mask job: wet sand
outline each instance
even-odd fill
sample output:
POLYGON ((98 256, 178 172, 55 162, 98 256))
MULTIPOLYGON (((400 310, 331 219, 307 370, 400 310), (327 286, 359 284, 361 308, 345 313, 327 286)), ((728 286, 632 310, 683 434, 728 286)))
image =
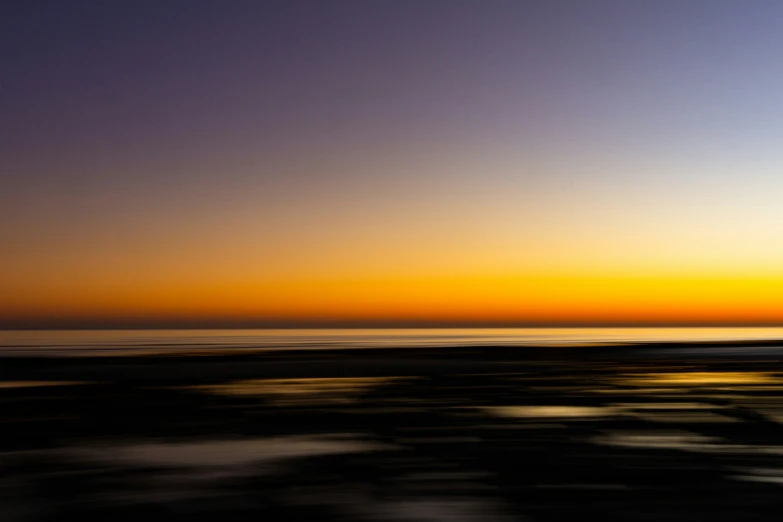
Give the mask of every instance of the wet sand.
POLYGON ((777 351, 782 343, 714 343, 524 349, 489 347, 311 351, 250 354, 89 358, 0 358, 0 477, 0 511, 3 521, 128 520, 358 520, 619 520, 779 520, 783 502, 783 371, 777 351))

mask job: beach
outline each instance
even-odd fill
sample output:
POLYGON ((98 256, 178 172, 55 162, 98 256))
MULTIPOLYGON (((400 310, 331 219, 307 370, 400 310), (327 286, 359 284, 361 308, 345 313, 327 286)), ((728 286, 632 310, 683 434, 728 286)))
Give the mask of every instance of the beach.
POLYGON ((777 520, 783 503, 783 381, 776 341, 663 343, 575 348, 472 346, 446 348, 295 351, 218 354, 179 354, 106 357, 4 357, 0 362, 0 399, 3 405, 0 463, 4 469, 0 505, 7 521, 118 520, 248 520, 252 519, 389 520, 616 520, 777 520))

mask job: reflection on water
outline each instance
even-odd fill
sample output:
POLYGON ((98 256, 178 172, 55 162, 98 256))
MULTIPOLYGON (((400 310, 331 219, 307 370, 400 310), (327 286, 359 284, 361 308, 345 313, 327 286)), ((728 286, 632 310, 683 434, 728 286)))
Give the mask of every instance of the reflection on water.
POLYGON ((264 462, 301 457, 359 452, 376 451, 387 447, 381 444, 369 442, 351 434, 345 435, 306 435, 252 439, 214 440, 186 442, 138 442, 130 444, 109 444, 86 447, 74 447, 68 451, 69 455, 75 458, 86 460, 94 460, 107 463, 154 466, 183 466, 187 467, 214 466, 234 466, 242 464, 264 462))
POLYGON ((224 384, 196 386, 192 388, 219 395, 240 396, 263 396, 275 403, 281 405, 329 403, 349 403, 355 401, 359 395, 373 388, 400 380, 400 378, 374 378, 320 378, 239 380, 224 384))
POLYGON ((653 403, 651 404, 609 404, 601 407, 589 406, 544 406, 540 405, 512 406, 498 406, 483 408, 489 413, 505 417, 528 418, 564 418, 573 420, 603 418, 613 416, 629 416, 647 421, 673 423, 717 423, 736 422, 740 420, 707 410, 716 408, 716 406, 708 404, 682 403, 653 403))
POLYGON ((34 388, 52 386, 67 386, 85 384, 84 382, 72 381, 0 381, 0 389, 17 388, 34 388))
POLYGON ((361 377, 225 380, 148 382, 118 379, 72 386, 39 386, 33 381, 10 381, 0 391, 2 429, 0 435, 0 519, 4 522, 49 522, 113 520, 184 521, 317 520, 325 522, 418 521, 573 521, 582 520, 715 521, 743 520, 748 512, 761 521, 778 522, 783 504, 780 489, 783 463, 783 390, 769 363, 705 360, 664 362, 636 359, 632 360, 537 361, 516 371, 470 372, 423 372, 416 377, 361 377))
POLYGON ((732 476, 735 480, 755 482, 769 483, 783 485, 783 468, 749 468, 741 470, 746 474, 732 476))
POLYGON ((780 384, 781 380, 775 373, 754 371, 756 372, 685 372, 649 373, 631 376, 623 379, 623 384, 645 386, 659 385, 666 386, 676 385, 745 384, 764 384, 776 382, 780 384))
POLYGON ((685 402, 648 402, 644 403, 625 403, 613 404, 614 407, 627 410, 682 410, 705 409, 714 409, 720 407, 716 405, 707 403, 685 402))
POLYGON ((569 406, 498 406, 485 409, 490 413, 506 417, 539 418, 553 417, 556 418, 572 418, 574 419, 596 417, 605 417, 617 413, 616 409, 609 407, 591 407, 569 406))
POLYGON ((666 411, 647 411, 633 414, 637 417, 648 421, 670 423, 726 423, 739 422, 739 419, 730 417, 716 413, 707 411, 666 411))
POLYGON ((647 448, 670 449, 697 451, 705 451, 710 445, 722 440, 715 437, 709 437, 686 431, 664 430, 648 430, 635 432, 624 432, 618 431, 599 436, 593 439, 596 443, 634 448, 647 448))

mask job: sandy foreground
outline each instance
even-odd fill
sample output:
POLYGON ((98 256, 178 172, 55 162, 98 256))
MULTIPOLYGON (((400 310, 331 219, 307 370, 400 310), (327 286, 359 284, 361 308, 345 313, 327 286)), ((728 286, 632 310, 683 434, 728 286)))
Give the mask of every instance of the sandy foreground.
POLYGON ((347 520, 549 521, 554 520, 779 520, 783 507, 783 381, 778 342, 538 348, 480 347, 172 355, 89 358, 0 358, 0 511, 3 521, 126 520, 347 520))

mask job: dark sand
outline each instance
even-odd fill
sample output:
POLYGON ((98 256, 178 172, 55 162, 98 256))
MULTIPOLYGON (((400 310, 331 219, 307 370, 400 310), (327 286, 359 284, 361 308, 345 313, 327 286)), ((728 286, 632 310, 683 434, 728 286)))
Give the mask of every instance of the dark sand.
POLYGON ((562 521, 593 519, 616 521, 779 520, 783 514, 783 359, 777 352, 783 342, 673 344, 568 348, 481 347, 280 352, 253 354, 84 358, 0 358, 0 521, 139 521, 337 520, 562 521))

